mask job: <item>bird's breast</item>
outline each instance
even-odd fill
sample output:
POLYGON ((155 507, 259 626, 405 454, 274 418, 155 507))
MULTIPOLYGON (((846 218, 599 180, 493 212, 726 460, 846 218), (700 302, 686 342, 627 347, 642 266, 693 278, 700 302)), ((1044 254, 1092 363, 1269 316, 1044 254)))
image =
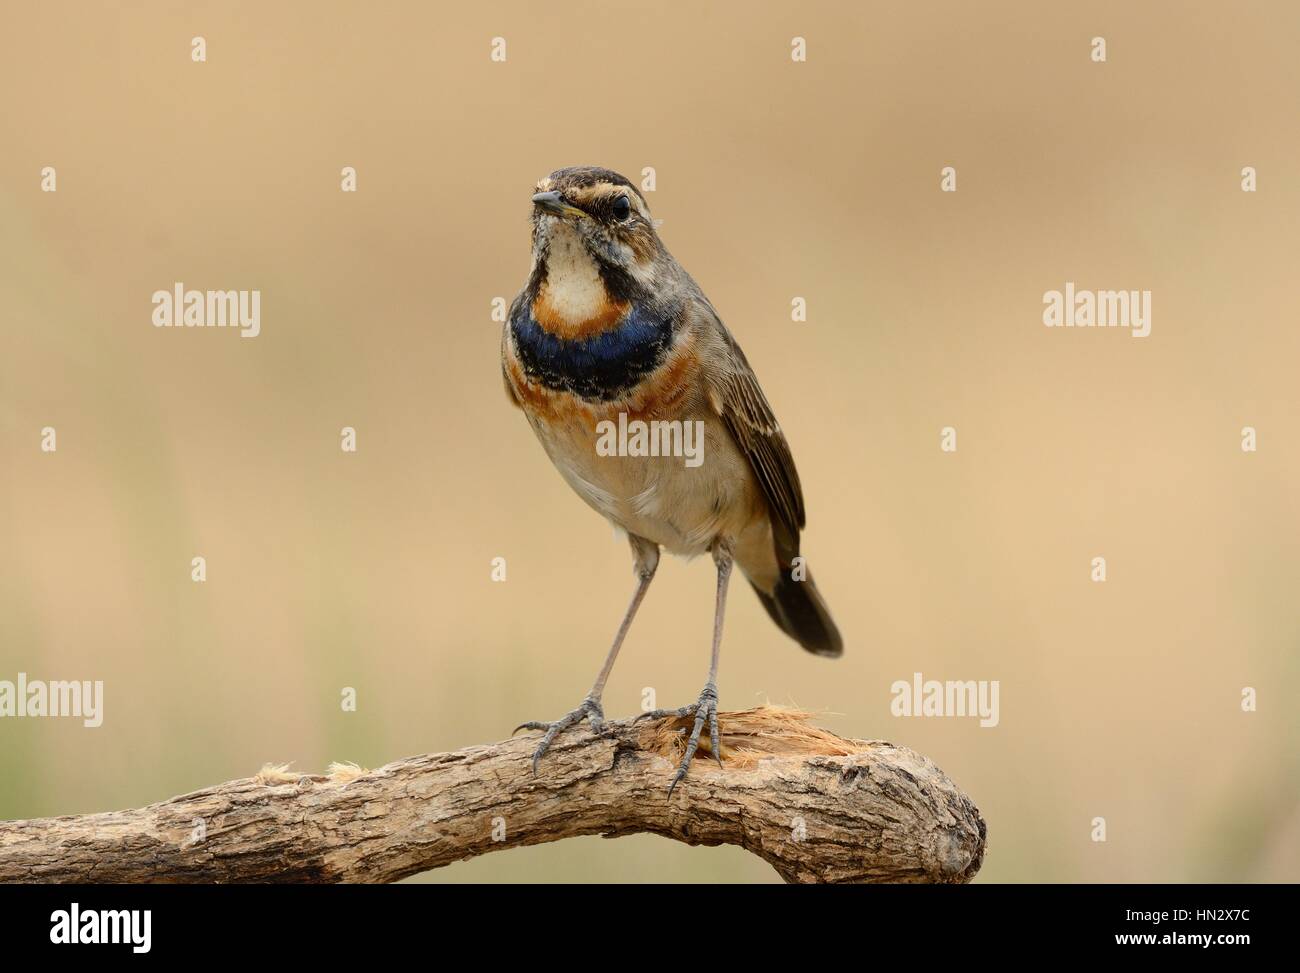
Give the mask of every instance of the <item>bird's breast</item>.
POLYGON ((695 555, 707 550, 713 536, 740 536, 763 516, 763 505, 751 471, 709 400, 701 372, 707 351, 693 327, 676 328, 633 303, 624 319, 601 335, 583 339, 561 339, 536 321, 535 302, 517 301, 503 350, 506 379, 550 459, 570 486, 590 505, 618 527, 659 544, 674 554, 695 555), (603 434, 639 422, 647 425, 656 420, 679 424, 684 438, 688 429, 694 433, 699 465, 669 451, 646 455, 600 448, 603 434), (650 347, 659 347, 645 368, 629 366, 650 347), (608 381, 609 367, 615 361, 624 374, 616 381, 608 381))
POLYGON ((556 318, 555 306, 541 290, 531 301, 520 301, 509 324, 512 352, 526 381, 545 390, 567 393, 595 402, 609 402, 627 394, 664 363, 673 340, 673 319, 635 302, 602 306, 597 315, 577 323, 571 318, 556 318))

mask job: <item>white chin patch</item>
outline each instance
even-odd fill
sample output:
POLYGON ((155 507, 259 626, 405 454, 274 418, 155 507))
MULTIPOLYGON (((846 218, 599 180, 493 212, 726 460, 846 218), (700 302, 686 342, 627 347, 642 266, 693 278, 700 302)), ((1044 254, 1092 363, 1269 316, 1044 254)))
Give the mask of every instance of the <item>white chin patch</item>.
POLYGON ((571 322, 582 322, 597 316, 605 310, 607 303, 606 291, 595 262, 586 249, 576 230, 566 221, 557 220, 552 223, 548 237, 547 276, 544 287, 547 301, 554 313, 571 322))

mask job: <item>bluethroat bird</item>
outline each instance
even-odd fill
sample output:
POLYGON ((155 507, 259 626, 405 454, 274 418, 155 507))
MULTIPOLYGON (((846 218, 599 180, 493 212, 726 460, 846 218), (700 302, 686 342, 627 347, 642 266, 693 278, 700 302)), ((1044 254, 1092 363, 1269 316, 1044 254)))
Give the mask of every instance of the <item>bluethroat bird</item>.
POLYGON ((743 352, 695 281, 663 246, 642 193, 626 177, 599 167, 578 167, 558 170, 539 182, 532 198, 532 264, 527 283, 512 305, 503 331, 502 364, 507 395, 524 413, 555 468, 581 498, 628 537, 637 585, 594 686, 578 708, 553 722, 528 722, 516 729, 544 730, 533 759, 533 770, 559 733, 586 720, 598 731, 604 721, 601 696, 621 646, 658 566, 661 550, 688 557, 710 551, 718 573, 709 678, 696 702, 676 710, 655 710, 638 718, 694 717, 693 729, 668 794, 684 778, 707 723, 713 755, 721 765, 716 685, 725 603, 733 563, 738 565, 776 625, 809 652, 832 657, 842 654, 842 639, 800 556, 799 534, 806 521, 801 487, 789 446, 743 352), (695 431, 697 454, 693 461, 680 455, 695 431), (625 442, 610 450, 615 429, 625 442))

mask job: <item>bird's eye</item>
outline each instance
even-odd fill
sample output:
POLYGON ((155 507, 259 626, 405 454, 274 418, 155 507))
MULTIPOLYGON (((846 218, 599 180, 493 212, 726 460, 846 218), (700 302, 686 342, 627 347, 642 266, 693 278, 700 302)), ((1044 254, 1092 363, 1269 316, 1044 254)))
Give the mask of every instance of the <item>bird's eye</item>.
POLYGON ((614 200, 612 207, 612 213, 617 220, 625 220, 631 215, 631 204, 629 199, 625 194, 614 200))

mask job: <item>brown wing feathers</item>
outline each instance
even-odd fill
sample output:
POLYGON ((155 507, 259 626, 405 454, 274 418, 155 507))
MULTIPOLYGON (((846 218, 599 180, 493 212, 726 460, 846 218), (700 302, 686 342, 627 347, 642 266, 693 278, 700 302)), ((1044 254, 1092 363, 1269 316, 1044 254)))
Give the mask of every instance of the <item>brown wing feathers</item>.
POLYGON ((771 511, 778 556, 785 566, 797 554, 799 531, 805 526, 805 510, 799 478, 788 444, 745 356, 732 337, 724 331, 732 351, 733 365, 720 377, 717 401, 721 418, 750 462, 771 511))

